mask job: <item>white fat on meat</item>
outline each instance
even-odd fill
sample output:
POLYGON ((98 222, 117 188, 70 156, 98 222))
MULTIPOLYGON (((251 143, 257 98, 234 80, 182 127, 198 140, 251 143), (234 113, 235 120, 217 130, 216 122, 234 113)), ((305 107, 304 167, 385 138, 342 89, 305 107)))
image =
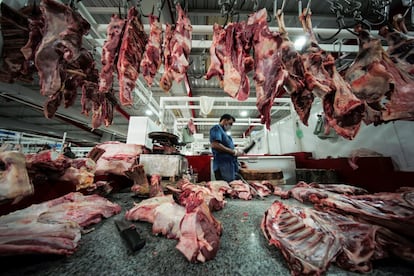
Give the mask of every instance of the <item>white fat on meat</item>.
POLYGON ((174 202, 168 202, 160 205, 154 209, 154 220, 152 228, 152 233, 157 234, 161 233, 170 239, 180 239, 181 234, 180 229, 180 224, 186 212, 184 207, 179 205, 174 202))
POLYGON ((125 171, 128 171, 132 166, 136 164, 138 156, 141 154, 143 149, 141 145, 133 144, 127 144, 115 141, 111 141, 109 142, 102 143, 94 147, 105 151, 96 162, 96 175, 105 175, 110 174, 121 175, 125 175, 125 171))
POLYGON ((107 218, 121 212, 121 207, 117 204, 111 202, 105 198, 97 195, 84 196, 83 194, 74 192, 55 199, 38 204, 34 204, 24 209, 19 210, 0 217, 0 256, 28 254, 49 254, 68 255, 74 253, 81 237, 81 232, 82 228, 100 222, 102 217, 107 218))
POLYGON ((161 196, 149 198, 144 200, 139 203, 134 203, 134 207, 127 211, 125 215, 125 219, 133 221, 139 220, 154 223, 155 217, 155 209, 159 206, 165 203, 174 203, 173 195, 168 195, 166 196, 161 196))
POLYGON ((28 173, 26 167, 26 162, 24 154, 17 151, 0 151, 0 201, 10 199, 14 199, 13 204, 18 202, 25 197, 34 194, 34 188, 29 178, 28 173))

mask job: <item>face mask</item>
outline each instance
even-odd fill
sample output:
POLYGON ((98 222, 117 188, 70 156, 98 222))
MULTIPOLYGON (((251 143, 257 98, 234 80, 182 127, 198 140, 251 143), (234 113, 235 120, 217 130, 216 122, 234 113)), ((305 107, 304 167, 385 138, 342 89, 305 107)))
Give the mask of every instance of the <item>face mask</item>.
POLYGON ((225 131, 229 131, 231 129, 231 125, 229 124, 227 124, 223 126, 225 130, 225 131))

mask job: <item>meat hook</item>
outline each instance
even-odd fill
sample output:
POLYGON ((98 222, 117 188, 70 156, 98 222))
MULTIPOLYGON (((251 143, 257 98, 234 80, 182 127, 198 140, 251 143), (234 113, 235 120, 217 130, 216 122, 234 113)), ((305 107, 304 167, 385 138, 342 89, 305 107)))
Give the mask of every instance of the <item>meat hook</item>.
POLYGON ((158 2, 157 6, 158 14, 158 18, 162 17, 161 16, 161 13, 164 7, 165 3, 166 0, 162 0, 158 2))
POLYGON ((412 7, 414 3, 412 0, 410 0, 406 10, 402 16, 404 18, 406 17, 409 11, 412 7))

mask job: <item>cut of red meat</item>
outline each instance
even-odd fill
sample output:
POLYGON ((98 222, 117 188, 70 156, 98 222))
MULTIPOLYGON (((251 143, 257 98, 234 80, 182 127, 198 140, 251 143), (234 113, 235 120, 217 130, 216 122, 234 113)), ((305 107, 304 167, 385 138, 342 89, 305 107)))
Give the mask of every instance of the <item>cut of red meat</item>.
POLYGON ((67 255, 74 253, 81 237, 81 229, 90 225, 95 224, 101 221, 102 217, 107 218, 121 212, 121 207, 100 196, 96 195, 85 196, 80 193, 69 193, 67 195, 22 209, 0 217, 0 255, 7 255, 30 254, 37 253, 67 255))
POLYGON ((28 174, 26 167, 26 160, 24 154, 17 151, 0 151, 0 205, 3 200, 12 199, 14 204, 18 202, 25 197, 34 194, 34 189, 33 185, 30 180, 28 174))
POLYGON ((138 15, 138 12, 135 7, 131 7, 128 12, 128 16, 122 41, 119 51, 117 67, 118 71, 119 89, 119 97, 121 105, 133 105, 133 92, 136 86, 136 82, 138 78, 140 63, 142 59, 146 44, 148 39, 138 15))
POLYGON ((279 33, 275 32, 271 32, 267 23, 267 13, 264 8, 248 18, 247 26, 248 25, 254 26, 253 48, 255 53, 254 63, 255 67, 255 71, 254 78, 256 86, 256 94, 257 100, 256 105, 261 116, 261 122, 266 125, 266 129, 270 129, 271 120, 270 115, 271 110, 275 98, 282 96, 284 92, 283 85, 288 77, 288 73, 285 69, 280 56, 279 49, 283 41, 283 40, 279 33))
POLYGON ((143 58, 140 65, 142 74, 147 83, 151 88, 153 80, 161 64, 162 60, 161 50, 162 32, 162 27, 159 21, 158 17, 153 15, 149 15, 150 27, 150 35, 146 47, 143 58))
POLYGON ((340 267, 347 270, 362 273, 371 271, 372 267, 371 261, 394 255, 408 261, 414 260, 414 244, 408 240, 380 226, 359 222, 350 217, 331 212, 323 212, 304 207, 286 205, 276 200, 265 213, 260 226, 268 242, 280 249, 293 275, 321 275, 327 270, 331 262, 335 262, 340 267))
POLYGON ((120 43, 124 28, 125 24, 125 20, 120 18, 117 14, 113 14, 107 28, 107 33, 106 31, 107 38, 102 48, 101 62, 103 66, 102 67, 100 73, 99 80, 99 92, 106 92, 110 90, 113 83, 113 74, 115 66, 114 65, 116 61, 118 51, 120 47, 120 43))
POLYGON ((376 125, 385 121, 398 120, 413 120, 414 116, 414 82, 408 74, 400 69, 390 58, 383 48, 379 39, 374 38, 365 30, 359 26, 355 28, 359 35, 360 50, 355 60, 346 73, 346 79, 350 84, 356 96, 367 103, 372 110, 364 119, 367 124, 372 123, 376 125))
POLYGON ((304 54, 302 55, 307 73, 307 86, 312 89, 313 93, 322 99, 325 116, 330 127, 334 128, 337 133, 343 137, 352 140, 359 131, 365 106, 363 102, 354 95, 350 85, 338 73, 335 66, 335 61, 332 55, 327 53, 319 47, 316 37, 313 31, 311 20, 311 13, 305 9, 300 18, 303 28, 308 35, 310 40, 304 54))

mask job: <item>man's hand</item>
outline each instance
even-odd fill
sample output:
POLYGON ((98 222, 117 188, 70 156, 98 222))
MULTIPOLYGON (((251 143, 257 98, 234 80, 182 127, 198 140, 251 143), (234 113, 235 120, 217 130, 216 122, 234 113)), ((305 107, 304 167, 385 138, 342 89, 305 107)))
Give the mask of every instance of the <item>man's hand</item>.
POLYGON ((241 149, 235 149, 234 152, 234 156, 240 156, 245 154, 243 150, 241 149))

